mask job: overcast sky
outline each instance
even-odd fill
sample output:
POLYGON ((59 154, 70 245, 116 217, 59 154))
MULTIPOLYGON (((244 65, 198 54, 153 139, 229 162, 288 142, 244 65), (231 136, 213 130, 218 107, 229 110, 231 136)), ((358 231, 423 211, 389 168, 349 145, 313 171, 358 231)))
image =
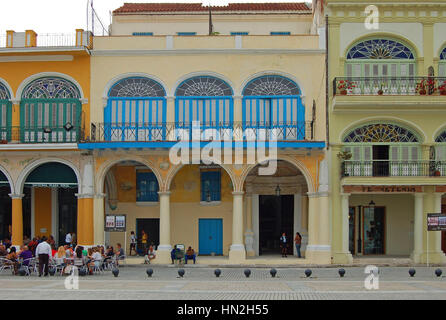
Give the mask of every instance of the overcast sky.
MULTIPOLYGON (((5 35, 6 30, 13 30, 17 32, 23 32, 24 30, 31 29, 41 34, 52 33, 74 33, 77 28, 87 29, 87 3, 92 0, 0 0, 0 35, 5 35)), ((175 2, 196 3, 200 3, 216 5, 225 5, 229 2, 297 2, 295 0, 209 0, 150 0, 93 0, 95 9, 107 29, 110 22, 110 12, 121 6, 124 2, 143 3, 175 2)), ((311 2, 311 0, 304 1, 304 0, 298 2, 311 2)), ((88 22, 89 26, 92 22, 88 22)))

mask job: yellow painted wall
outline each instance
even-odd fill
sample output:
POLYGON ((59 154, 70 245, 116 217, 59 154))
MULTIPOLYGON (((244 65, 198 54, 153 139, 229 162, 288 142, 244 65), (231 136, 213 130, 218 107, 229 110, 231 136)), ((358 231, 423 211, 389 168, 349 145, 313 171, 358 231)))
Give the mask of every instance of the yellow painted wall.
MULTIPOLYGON (((56 72, 65 74, 75 79, 82 88, 85 98, 90 98, 90 57, 85 51, 73 52, 53 52, 31 53, 19 53, 9 54, 7 51, 0 54, 1 57, 16 56, 27 56, 32 60, 32 56, 47 55, 53 54, 56 55, 73 55, 73 61, 41 61, 35 62, 31 61, 27 62, 0 62, 0 78, 2 78, 9 84, 13 91, 12 96, 16 96, 17 90, 20 84, 28 77, 38 73, 47 72, 56 72)), ((81 105, 84 113, 86 128, 89 128, 90 114, 90 103, 81 105)), ((18 126, 20 123, 19 107, 15 107, 13 111, 13 125, 18 126)))
POLYGON ((42 236, 44 235, 48 237, 51 235, 52 229, 52 205, 51 188, 34 188, 34 203, 35 225, 34 234, 37 235, 42 236), (48 232, 44 233, 40 232, 41 228, 46 228, 48 232))

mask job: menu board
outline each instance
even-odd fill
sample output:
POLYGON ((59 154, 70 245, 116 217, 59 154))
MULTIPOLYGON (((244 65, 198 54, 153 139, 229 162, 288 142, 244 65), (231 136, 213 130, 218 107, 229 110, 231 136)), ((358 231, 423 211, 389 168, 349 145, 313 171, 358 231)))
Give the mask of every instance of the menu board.
POLYGON ((126 215, 124 214, 118 214, 116 215, 106 215, 105 218, 105 231, 112 232, 125 232, 126 230, 126 215))
POLYGON ((441 231, 446 230, 446 214, 437 214, 429 213, 431 214, 427 214, 427 221, 428 231, 441 231))

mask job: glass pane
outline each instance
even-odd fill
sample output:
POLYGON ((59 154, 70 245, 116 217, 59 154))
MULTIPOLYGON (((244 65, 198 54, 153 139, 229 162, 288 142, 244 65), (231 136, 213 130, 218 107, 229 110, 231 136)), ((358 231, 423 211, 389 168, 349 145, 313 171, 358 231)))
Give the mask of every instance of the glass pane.
POLYGON ((365 207, 364 210, 363 222, 364 238, 364 254, 384 254, 384 208, 380 207, 370 208, 372 207, 365 207))

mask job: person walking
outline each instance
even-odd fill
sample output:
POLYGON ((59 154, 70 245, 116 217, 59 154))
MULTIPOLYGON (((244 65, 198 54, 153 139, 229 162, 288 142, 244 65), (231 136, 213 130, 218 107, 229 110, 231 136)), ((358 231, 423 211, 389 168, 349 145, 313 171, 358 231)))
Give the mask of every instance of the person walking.
POLYGON ((280 245, 281 249, 282 257, 287 257, 287 239, 285 231, 280 238, 280 245))
POLYGON ((297 254, 298 258, 301 258, 301 253, 300 248, 301 250, 301 245, 302 237, 299 232, 296 232, 296 235, 294 240, 297 254))
POLYGON ((47 241, 47 238, 44 236, 41 243, 37 246, 35 255, 39 258, 39 277, 41 277, 44 272, 44 276, 48 276, 49 264, 49 258, 50 258, 52 254, 52 250, 50 245, 47 241))
POLYGON ((135 252, 135 255, 137 255, 136 245, 137 241, 136 239, 135 232, 133 231, 131 231, 130 240, 130 250, 129 254, 131 257, 132 253, 132 248, 135 252))

